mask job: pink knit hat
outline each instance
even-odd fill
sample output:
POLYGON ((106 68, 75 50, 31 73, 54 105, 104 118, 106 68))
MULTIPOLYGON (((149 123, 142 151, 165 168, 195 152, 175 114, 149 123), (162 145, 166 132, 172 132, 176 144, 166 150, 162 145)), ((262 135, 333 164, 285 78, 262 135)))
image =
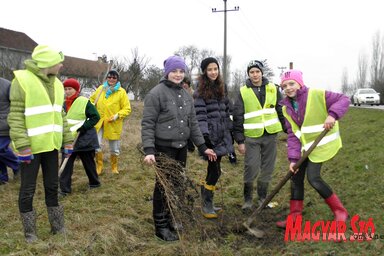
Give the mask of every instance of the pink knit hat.
POLYGON ((281 75, 281 84, 285 81, 289 80, 293 80, 300 84, 302 86, 304 86, 304 84, 302 76, 302 72, 298 70, 294 70, 292 69, 285 72, 281 75))

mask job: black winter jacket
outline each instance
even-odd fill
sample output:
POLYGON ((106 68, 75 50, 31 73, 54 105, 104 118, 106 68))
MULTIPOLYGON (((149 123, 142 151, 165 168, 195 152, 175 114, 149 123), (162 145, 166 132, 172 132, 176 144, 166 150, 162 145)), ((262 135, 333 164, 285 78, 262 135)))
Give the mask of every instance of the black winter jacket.
POLYGON ((230 119, 230 102, 228 98, 218 99, 216 98, 204 100, 201 96, 199 96, 197 89, 194 94, 195 101, 194 103, 196 111, 196 115, 199 125, 200 129, 204 136, 204 137, 209 138, 209 142, 212 144, 212 148, 218 156, 223 156, 229 153, 233 152, 232 135, 231 137, 232 122, 230 119))

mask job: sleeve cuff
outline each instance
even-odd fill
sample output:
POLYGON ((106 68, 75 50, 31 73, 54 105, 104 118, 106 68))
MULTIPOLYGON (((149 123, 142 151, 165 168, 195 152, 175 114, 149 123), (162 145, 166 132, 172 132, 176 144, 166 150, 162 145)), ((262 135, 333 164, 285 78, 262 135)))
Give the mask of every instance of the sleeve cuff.
POLYGON ((198 146, 198 151, 203 155, 205 155, 205 153, 204 153, 208 148, 204 143, 198 146))
POLYGON ((145 155, 154 155, 156 152, 155 148, 149 147, 148 148, 144 148, 144 151, 145 155))

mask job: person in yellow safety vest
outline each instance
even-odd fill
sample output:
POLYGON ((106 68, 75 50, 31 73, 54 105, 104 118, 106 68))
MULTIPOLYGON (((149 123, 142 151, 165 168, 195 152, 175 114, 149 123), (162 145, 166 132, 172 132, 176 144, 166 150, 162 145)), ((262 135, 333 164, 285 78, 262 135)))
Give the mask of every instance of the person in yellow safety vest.
POLYGON ((90 100, 92 103, 96 103, 96 108, 100 115, 100 120, 95 127, 98 133, 98 137, 100 148, 96 150, 96 158, 97 172, 100 176, 103 170, 103 154, 102 150, 103 142, 103 138, 109 141, 110 156, 112 173, 118 174, 118 157, 120 154, 120 141, 123 125, 124 118, 128 116, 131 112, 131 106, 126 92, 124 88, 122 88, 119 79, 119 73, 115 70, 110 70, 107 75, 107 79, 104 84, 99 86, 97 90, 91 95, 90 100))
POLYGON ((96 130, 94 127, 100 119, 100 116, 95 107, 85 96, 79 96, 81 84, 74 78, 70 78, 63 81, 66 97, 64 107, 67 114, 67 120, 71 131, 74 136, 79 136, 74 146, 74 150, 67 162, 63 171, 60 176, 60 193, 63 197, 72 192, 72 178, 74 163, 78 155, 81 160, 89 181, 89 188, 92 189, 100 187, 100 183, 98 175, 96 171, 95 155, 95 151, 99 146, 96 130))
POLYGON ((10 98, 11 102, 8 120, 10 128, 10 136, 17 152, 18 158, 21 163, 20 170, 21 185, 19 195, 19 209, 24 230, 24 234, 27 242, 33 242, 37 240, 36 229, 36 212, 33 206, 33 200, 39 168, 41 167, 43 174, 45 198, 52 234, 65 232, 63 207, 58 204, 58 152, 64 145, 64 152, 70 156, 72 152, 73 137, 69 129, 63 108, 64 94, 64 88, 57 76, 64 60, 63 54, 45 45, 37 45, 32 52, 32 58, 25 61, 26 70, 18 70, 14 72, 15 77, 11 83, 10 98))
MULTIPOLYGON (((294 222, 298 216, 302 216, 304 193, 304 179, 306 174, 309 183, 320 195, 328 205, 334 214, 336 221, 346 221, 348 215, 347 211, 337 196, 326 182, 321 178, 320 171, 322 164, 330 159, 337 154, 342 145, 339 129, 338 120, 343 117, 349 107, 350 101, 348 97, 342 94, 313 88, 307 88, 304 84, 301 71, 297 70, 289 70, 282 74, 281 81, 281 87, 284 91, 287 97, 281 101, 283 108, 283 112, 286 119, 286 124, 288 135, 287 141, 288 147, 288 159, 290 163, 289 170, 295 174, 291 179, 291 190, 290 211, 289 215, 294 222), (308 149, 312 143, 324 129, 330 130, 327 134, 298 169, 293 169, 295 164, 301 157, 303 151, 308 149)), ((277 221, 277 226, 281 228, 286 228, 287 220, 277 221)))
POLYGON ((247 70, 248 78, 235 99, 233 114, 233 132, 234 138, 238 145, 238 149, 241 154, 245 154, 244 183, 244 203, 241 209, 245 212, 252 210, 253 204, 253 193, 254 181, 257 177, 257 183, 258 205, 260 206, 266 198, 269 184, 274 170, 277 153, 277 134, 285 129, 284 122, 284 117, 282 113, 281 107, 278 103, 282 97, 277 85, 273 84, 264 76, 264 65, 261 61, 253 60, 248 65, 247 70))

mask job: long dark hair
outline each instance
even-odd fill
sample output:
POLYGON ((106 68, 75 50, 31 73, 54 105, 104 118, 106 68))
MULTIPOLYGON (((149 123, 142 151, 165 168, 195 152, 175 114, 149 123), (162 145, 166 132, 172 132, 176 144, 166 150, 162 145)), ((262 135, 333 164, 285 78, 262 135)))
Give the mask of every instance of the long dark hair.
POLYGON ((205 69, 204 73, 199 76, 198 81, 198 94, 205 100, 209 99, 216 98, 220 100, 224 98, 225 94, 224 82, 223 81, 221 77, 220 72, 216 80, 213 81, 209 79, 205 69))

